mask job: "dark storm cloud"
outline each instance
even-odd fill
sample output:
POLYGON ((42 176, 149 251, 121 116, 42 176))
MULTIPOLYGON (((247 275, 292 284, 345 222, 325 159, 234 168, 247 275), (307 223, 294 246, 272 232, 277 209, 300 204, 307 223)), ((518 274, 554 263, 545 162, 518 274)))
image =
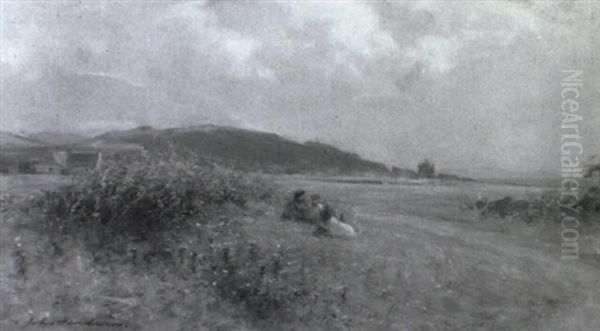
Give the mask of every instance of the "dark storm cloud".
POLYGON ((557 153, 560 70, 580 66, 588 79, 583 103, 588 133, 600 126, 600 117, 591 109, 598 100, 598 83, 591 80, 599 74, 593 62, 598 55, 597 20, 598 5, 592 3, 506 2, 447 3, 441 2, 273 2, 139 3, 4 3, 2 19, 2 130, 63 130, 91 132, 144 125, 161 127, 216 123, 273 131, 298 139, 321 139, 385 162, 409 166, 425 156, 434 158, 442 168, 499 167, 521 172, 552 169, 557 153))

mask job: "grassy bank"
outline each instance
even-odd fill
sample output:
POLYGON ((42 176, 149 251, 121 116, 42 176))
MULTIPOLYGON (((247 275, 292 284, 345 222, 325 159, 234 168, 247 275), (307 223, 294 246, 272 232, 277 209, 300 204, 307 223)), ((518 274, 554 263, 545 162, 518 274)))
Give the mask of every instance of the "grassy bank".
MULTIPOLYGON (((314 272, 323 261, 318 257, 335 253, 321 245, 307 250, 307 245, 279 244, 281 239, 249 233, 247 229, 259 223, 264 230, 278 224, 278 206, 282 202, 280 189, 262 179, 245 175, 215 165, 171 155, 167 157, 148 157, 129 163, 108 162, 104 168, 74 179, 71 184, 14 202, 5 203, 2 224, 2 326, 9 328, 65 327, 70 324, 94 321, 143 330, 219 330, 275 329, 282 323, 302 320, 304 325, 322 325, 324 321, 338 319, 327 314, 331 301, 341 300, 328 281, 314 272), (314 310, 308 312, 298 312, 308 306, 314 310)), ((306 234, 291 232, 298 244, 306 234)))

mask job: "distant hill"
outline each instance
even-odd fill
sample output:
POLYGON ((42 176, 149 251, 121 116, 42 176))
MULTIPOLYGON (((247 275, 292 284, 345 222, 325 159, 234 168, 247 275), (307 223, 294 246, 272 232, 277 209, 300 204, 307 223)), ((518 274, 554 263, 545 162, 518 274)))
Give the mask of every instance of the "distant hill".
POLYGON ((0 132, 0 149, 16 149, 23 148, 40 147, 45 146, 45 144, 35 139, 19 135, 14 134, 9 132, 0 132))
POLYGON ((150 127, 140 127, 132 130, 108 132, 85 142, 86 145, 113 144, 135 144, 143 146, 146 150, 158 152, 165 151, 170 149, 193 152, 202 157, 222 161, 239 169, 264 171, 271 173, 308 173, 356 175, 361 174, 367 174, 390 175, 391 173, 384 164, 366 160, 353 153, 343 151, 333 146, 317 142, 299 143, 282 137, 275 134, 228 127, 208 125, 183 128, 159 130, 150 127))
POLYGON ((27 137, 36 141, 42 142, 47 145, 59 146, 60 145, 68 145, 72 144, 77 143, 86 139, 89 138, 82 135, 70 133, 50 132, 39 132, 41 133, 31 134, 27 137))

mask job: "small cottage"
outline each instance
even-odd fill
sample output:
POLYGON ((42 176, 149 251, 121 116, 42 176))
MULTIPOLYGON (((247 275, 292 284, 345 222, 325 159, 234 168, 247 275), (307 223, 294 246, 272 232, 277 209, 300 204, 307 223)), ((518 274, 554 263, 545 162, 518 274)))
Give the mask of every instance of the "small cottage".
POLYGON ((96 169, 99 167, 101 160, 101 153, 98 151, 68 150, 61 150, 53 152, 54 162, 65 170, 62 172, 67 172, 71 173, 96 169))
POLYGON ((64 170, 62 166, 58 164, 54 163, 39 163, 34 165, 35 171, 36 173, 43 174, 63 174, 64 170))

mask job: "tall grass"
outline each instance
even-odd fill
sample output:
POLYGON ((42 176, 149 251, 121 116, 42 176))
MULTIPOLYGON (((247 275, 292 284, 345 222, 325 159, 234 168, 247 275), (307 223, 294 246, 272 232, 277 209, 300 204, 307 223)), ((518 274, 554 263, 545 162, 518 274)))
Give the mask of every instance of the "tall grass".
POLYGON ((227 169, 214 165, 203 164, 198 160, 180 157, 172 153, 167 158, 147 155, 129 163, 108 161, 101 169, 89 172, 76 178, 75 184, 64 187, 57 191, 48 191, 41 197, 34 201, 34 205, 45 214, 47 222, 44 224, 51 233, 66 234, 87 230, 94 231, 99 246, 112 242, 115 237, 127 237, 133 240, 155 240, 166 232, 190 228, 191 222, 204 224, 217 214, 223 215, 227 210, 244 207, 249 200, 258 200, 270 197, 273 193, 269 187, 227 169))

